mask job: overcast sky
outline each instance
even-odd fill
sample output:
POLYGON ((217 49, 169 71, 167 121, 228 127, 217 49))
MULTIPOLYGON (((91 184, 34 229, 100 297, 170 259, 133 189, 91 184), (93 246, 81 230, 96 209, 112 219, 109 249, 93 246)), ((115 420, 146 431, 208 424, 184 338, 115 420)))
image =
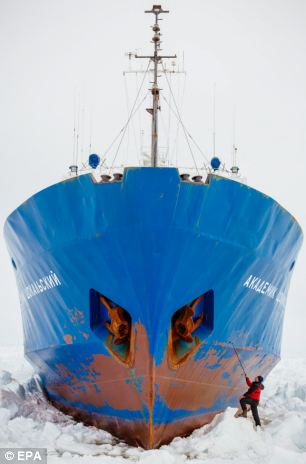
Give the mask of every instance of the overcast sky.
MULTIPOLYGON (((62 179, 72 161, 74 108, 80 106, 80 130, 79 161, 86 160, 91 140, 92 150, 102 155, 123 125, 141 79, 133 75, 124 79, 122 72, 129 67, 125 52, 137 50, 141 53, 151 52, 152 16, 142 12, 151 8, 152 2, 140 0, 0 0, 0 190, 1 227, 9 213, 32 194, 62 179)), ((185 77, 181 74, 173 84, 175 94, 182 105, 183 121, 208 158, 212 155, 212 98, 214 82, 216 86, 216 151, 221 158, 230 168, 233 139, 233 114, 236 107, 236 139, 240 168, 249 185, 270 195, 293 214, 306 231, 306 0, 171 0, 161 4, 171 12, 161 22, 164 53, 183 55, 187 72, 184 101, 182 97, 185 77)), ((287 356, 306 356, 305 330, 306 326, 306 253, 303 247, 296 265, 288 298, 283 340, 283 354, 287 356)), ((0 344, 21 343, 22 333, 18 296, 10 261, 1 232, 0 245, 0 291, 1 307, 0 344)), ((143 144, 149 146, 148 115, 144 110, 150 102, 146 101, 126 136, 116 162, 131 164, 138 159, 141 141, 140 132, 144 129, 143 144)), ((192 165, 187 146, 181 133, 175 152, 176 124, 171 120, 170 154, 182 165, 192 165)), ((170 121, 162 99, 161 146, 167 146, 166 131, 170 121)), ((166 81, 162 80, 165 97, 169 97, 166 81)), ((203 162, 200 153, 194 152, 199 165, 203 162)), ((114 151, 107 154, 107 163, 111 163, 114 151)), ((144 93, 149 86, 147 79, 144 84, 144 93)), ((139 62, 132 66, 145 65, 139 62)))

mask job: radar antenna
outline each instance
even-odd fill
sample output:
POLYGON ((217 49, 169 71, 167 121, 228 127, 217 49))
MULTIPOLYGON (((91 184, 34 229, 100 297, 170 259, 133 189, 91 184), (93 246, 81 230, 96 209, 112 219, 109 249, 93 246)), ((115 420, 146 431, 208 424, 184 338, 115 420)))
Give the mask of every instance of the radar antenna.
POLYGON ((152 10, 146 10, 145 13, 151 13, 155 15, 155 22, 152 28, 154 32, 154 37, 153 35, 152 41, 154 45, 154 54, 151 56, 140 56, 135 53, 135 58, 143 58, 150 59, 154 64, 154 79, 152 85, 151 91, 153 99, 152 109, 151 107, 148 112, 152 115, 151 147, 151 166, 155 168, 158 164, 158 110, 160 110, 159 97, 160 99, 160 89, 158 85, 158 65, 163 58, 176 58, 176 55, 170 56, 163 56, 159 55, 161 40, 160 27, 158 22, 160 21, 159 15, 162 14, 169 13, 169 11, 162 9, 161 5, 153 5, 152 10))
POLYGON ((236 144, 236 107, 234 107, 233 122, 233 143, 232 162, 233 164, 230 170, 232 172, 233 176, 238 176, 239 172, 239 168, 237 165, 237 154, 238 148, 236 144))

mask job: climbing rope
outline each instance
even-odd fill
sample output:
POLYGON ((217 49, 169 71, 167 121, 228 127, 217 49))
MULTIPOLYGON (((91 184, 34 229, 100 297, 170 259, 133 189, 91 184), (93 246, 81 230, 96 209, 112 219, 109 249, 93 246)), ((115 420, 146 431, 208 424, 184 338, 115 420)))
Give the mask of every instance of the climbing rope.
POLYGON ((234 351, 236 355, 241 366, 245 376, 247 376, 246 372, 242 363, 239 356, 234 344, 233 343, 234 342, 230 342, 231 345, 232 343, 233 347, 234 351))

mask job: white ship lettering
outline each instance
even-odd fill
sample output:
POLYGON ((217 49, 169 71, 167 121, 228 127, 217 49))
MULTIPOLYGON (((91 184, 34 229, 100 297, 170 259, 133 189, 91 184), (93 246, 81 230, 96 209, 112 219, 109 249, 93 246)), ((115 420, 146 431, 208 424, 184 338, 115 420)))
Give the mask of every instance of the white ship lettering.
POLYGON ((52 271, 47 275, 42 277, 25 287, 24 291, 25 295, 28 300, 37 295, 53 288, 61 285, 61 282, 57 275, 52 271))
POLYGON ((272 299, 274 299, 277 291, 278 291, 278 288, 267 281, 257 276, 250 275, 244 283, 243 286, 248 288, 259 293, 267 296, 272 299))

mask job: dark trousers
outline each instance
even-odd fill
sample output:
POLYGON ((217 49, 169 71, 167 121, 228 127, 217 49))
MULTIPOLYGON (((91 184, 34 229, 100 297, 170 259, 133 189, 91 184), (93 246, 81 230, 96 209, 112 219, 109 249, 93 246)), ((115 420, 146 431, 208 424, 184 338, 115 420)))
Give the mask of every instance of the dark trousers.
POLYGON ((244 412, 247 408, 245 407, 250 404, 253 416, 256 426, 258 425, 260 426, 261 424, 259 416, 257 407, 259 403, 258 401, 251 398, 245 397, 240 400, 241 407, 244 412))

